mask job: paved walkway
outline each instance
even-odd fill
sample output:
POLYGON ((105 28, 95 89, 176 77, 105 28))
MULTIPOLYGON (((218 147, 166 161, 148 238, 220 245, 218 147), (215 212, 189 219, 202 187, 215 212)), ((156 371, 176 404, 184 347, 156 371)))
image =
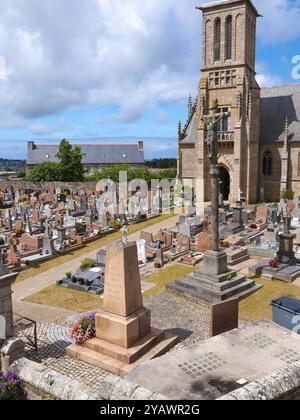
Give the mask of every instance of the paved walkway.
MULTIPOLYGON (((54 308, 23 301, 26 298, 54 284, 64 276, 67 271, 75 271, 80 265, 84 258, 91 258, 95 259, 98 251, 97 249, 82 256, 74 259, 42 273, 36 276, 29 278, 24 281, 13 286, 13 302, 14 312, 20 315, 25 316, 38 322, 49 321, 64 317, 72 314, 72 312, 57 308, 54 308)), ((175 216, 159 223, 155 223, 151 226, 147 227, 146 231, 155 234, 162 228, 167 228, 174 227, 178 221, 179 216, 175 216)), ((133 241, 139 239, 140 235, 140 231, 139 231, 129 236, 129 240, 133 241)), ((101 248, 102 249, 106 249, 106 246, 101 248)))

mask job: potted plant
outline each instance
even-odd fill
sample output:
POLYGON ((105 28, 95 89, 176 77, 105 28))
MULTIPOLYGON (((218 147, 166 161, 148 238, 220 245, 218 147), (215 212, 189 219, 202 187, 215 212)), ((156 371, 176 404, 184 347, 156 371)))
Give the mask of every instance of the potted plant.
POLYGON ((82 271, 86 271, 94 267, 94 261, 90 259, 86 259, 82 261, 81 264, 80 268, 82 271))
POLYGON ((95 320, 95 313, 92 313, 85 316, 77 323, 72 327, 70 334, 70 338, 78 345, 84 345, 85 342, 95 337, 96 333, 95 320))
POLYGON ((271 259, 269 262, 269 266, 272 268, 277 268, 279 265, 279 261, 276 259, 271 259))
POLYGON ((69 273, 68 271, 65 275, 68 280, 71 280, 72 278, 72 272, 69 271, 69 273))
POLYGON ((6 374, 2 374, 0 371, 0 400, 10 401, 15 400, 27 400, 27 393, 24 388, 19 377, 12 372, 7 372, 6 374))

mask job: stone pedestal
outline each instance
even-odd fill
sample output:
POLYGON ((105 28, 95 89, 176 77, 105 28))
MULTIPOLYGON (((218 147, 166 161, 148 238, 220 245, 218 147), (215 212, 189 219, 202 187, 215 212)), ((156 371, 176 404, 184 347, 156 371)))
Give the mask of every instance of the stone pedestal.
POLYGON ((195 272, 168 286, 167 289, 171 292, 177 295, 190 298, 198 302, 209 306, 233 299, 241 300, 256 292, 262 286, 256 285, 255 281, 247 279, 245 276, 240 276, 234 271, 229 270, 227 264, 227 256, 226 252, 216 252, 210 251, 204 254, 204 264, 203 269, 195 272))
POLYGON ((279 262, 287 264, 289 263, 293 263, 297 262, 293 248, 294 246, 294 241, 296 238, 296 234, 294 233, 288 232, 290 233, 281 232, 283 233, 279 233, 279 250, 277 254, 276 258, 279 262))
POLYGON ((232 234, 236 234, 242 231, 243 231, 244 227, 243 218, 243 209, 242 204, 241 202, 237 202, 235 207, 233 209, 233 218, 231 223, 227 226, 226 226, 222 229, 223 233, 232 234))
POLYGON ((11 273, 6 269, 2 268, 0 272, 0 315, 4 317, 6 324, 5 330, 6 332, 6 337, 8 338, 13 336, 13 320, 12 299, 12 295, 11 286, 15 281, 17 277, 18 273, 11 273))
POLYGON ((151 328, 151 312, 143 307, 142 295, 136 244, 120 241, 111 245, 107 250, 104 301, 103 309, 96 315, 96 338, 85 343, 84 347, 73 345, 68 348, 67 353, 71 356, 109 371, 120 376, 124 376, 139 363, 152 359, 166 352, 177 343, 177 338, 162 331, 151 328))
POLYGON ((15 355, 24 350, 24 346, 21 340, 15 337, 14 338, 13 319, 12 296, 11 287, 18 275, 17 273, 10 273, 5 265, 1 264, 0 267, 0 308, 1 324, 0 347, 0 371, 5 372, 9 369, 10 364, 14 361, 15 355))

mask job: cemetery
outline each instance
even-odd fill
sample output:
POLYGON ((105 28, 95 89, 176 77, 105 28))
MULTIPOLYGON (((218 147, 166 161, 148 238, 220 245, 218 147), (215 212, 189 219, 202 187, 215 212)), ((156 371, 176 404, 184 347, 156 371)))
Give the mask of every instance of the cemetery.
MULTIPOLYGON (((0 400, 77 400, 110 402, 101 414, 119 414, 114 401, 147 401, 157 408, 162 401, 251 400, 300 400, 300 212, 299 85, 260 88, 256 79, 255 56, 256 19, 261 16, 251 0, 223 0, 196 7, 204 14, 202 72, 196 99, 189 95, 187 122, 178 124, 178 160, 160 158, 168 167, 156 174, 160 166, 156 158, 144 165, 144 141, 138 140, 138 147, 94 144, 78 147, 64 139, 59 146, 28 142, 27 172, 0 183, 0 400), (127 170, 126 181, 122 182, 122 176, 127 170)), ((96 123, 107 126, 103 133, 128 132, 137 121, 144 129, 154 121, 149 112, 162 124, 172 109, 164 91, 164 72, 175 87, 180 77, 179 66, 174 77, 166 61, 157 73, 154 67, 150 79, 137 77, 129 66, 132 78, 125 75, 124 94, 139 78, 138 100, 133 96, 117 105, 111 97, 109 118, 96 123), (146 102, 142 94, 147 85, 155 88, 146 102), (160 93, 160 105, 152 97, 160 93), (111 114, 117 107, 119 114, 111 114)), ((62 126, 68 126, 65 111, 71 119, 82 105, 80 96, 105 112, 105 98, 98 99, 107 89, 94 85, 98 79, 93 76, 89 82, 89 94, 81 87, 75 107, 71 97, 62 114, 54 109, 48 114, 62 126)), ((127 5, 122 16, 129 36, 132 22, 148 30, 146 18, 127 5)), ((40 124, 32 117, 30 132, 46 132, 54 127, 40 124)), ((162 140, 152 137, 153 149, 163 153, 168 149, 162 140)), ((30 112, 18 104, 24 115, 6 114, 13 120, 25 121, 30 112)), ((98 2, 103 15, 117 12, 118 7, 107 10, 98 2)), ((103 41, 100 34, 96 44, 101 54, 103 41)), ((125 408, 122 414, 133 416, 134 410, 125 408)), ((70 87, 82 78, 71 76, 70 87)), ((11 67, 7 77, 15 76, 16 69, 11 67)), ((179 20, 172 8, 172 24, 179 20)), ((91 24, 90 42, 96 28, 91 24)), ((153 31, 140 39, 153 38, 153 31)), ((180 37, 183 29, 174 25, 180 37)), ((124 54, 131 56, 128 44, 124 54)), ((107 56, 107 69, 113 68, 107 56)), ((85 128, 83 117, 78 128, 85 128)), ((262 81, 272 76, 261 74, 262 81)), ((108 41, 104 48, 112 52, 108 41)))
POLYGON ((58 196, 51 190, 44 194, 20 193, 11 197, 15 204, 3 213, 1 223, 1 251, 0 306, 2 319, 6 319, 1 348, 1 371, 11 369, 27 384, 39 383, 39 391, 60 399, 56 391, 49 390, 38 373, 40 364, 62 384, 79 379, 78 385, 87 399, 87 393, 97 398, 111 398, 104 391, 111 382, 134 389, 140 389, 141 394, 167 398, 216 399, 240 392, 253 379, 265 381, 275 371, 285 373, 285 360, 300 360, 297 345, 291 350, 290 338, 282 327, 272 323, 271 302, 285 295, 300 299, 300 263, 298 259, 300 199, 248 206, 242 200, 233 205, 220 199, 217 188, 214 201, 207 203, 203 215, 197 216, 195 208, 187 207, 184 214, 171 213, 167 218, 154 218, 134 224, 129 213, 110 224, 109 217, 100 216, 91 194, 69 195, 62 205, 58 196), (232 365, 223 344, 227 339, 249 359, 249 349, 259 347, 261 360, 267 356, 267 347, 279 356, 267 370, 248 364, 250 374, 237 368, 235 375, 229 375, 232 365), (14 284, 24 264, 30 274, 24 272, 22 282, 14 284), (201 380, 201 391, 194 392, 193 384, 198 375, 201 380), (169 384, 177 381, 177 375, 185 385, 180 389, 169 384), (44 279, 40 287, 34 276, 35 269, 44 279), (34 311, 36 321, 28 316, 26 305, 34 311), (27 292, 19 299, 14 297, 23 287, 27 292), (55 261, 65 255, 65 262, 55 267, 55 261), (213 341, 217 339, 219 344, 216 351, 213 341), (240 341, 247 343, 242 351, 240 341), (165 371, 172 371, 172 375, 165 375, 165 371), (212 383, 209 373, 214 372, 212 383), (18 315, 14 311, 14 304, 18 309, 18 315))
MULTIPOLYGON (((75 380, 87 400, 91 394, 97 399, 111 399, 104 391, 111 381, 123 389, 140 389, 141 394, 166 398, 217 399, 239 392, 253 380, 264 380, 276 371, 285 373, 286 360, 300 360, 300 354, 296 344, 291 348, 290 338, 280 324, 273 323, 271 303, 286 295, 300 301, 299 219, 300 199, 248 206, 240 196, 235 205, 221 199, 218 180, 212 177, 212 201, 205 204, 204 213, 198 215, 196 207, 190 205, 181 210, 177 209, 164 216, 152 213, 134 218, 132 208, 112 218, 95 191, 50 189, 25 191, 4 190, 5 199, 12 201, 12 207, 2 210, 0 222, 1 245, 0 309, 6 327, 1 340, 1 371, 14 371, 29 389, 38 382, 38 392, 60 399, 64 391, 49 390, 39 375, 41 365, 62 384, 75 380), (234 350, 248 356, 250 349, 259 348, 261 361, 268 356, 267 348, 278 355, 268 369, 248 364, 249 372, 241 368, 236 354, 236 374, 230 375, 232 364, 224 344, 229 339, 234 350), (171 386, 179 377, 184 387, 171 386), (193 391, 196 378, 199 383, 199 391, 193 391), (219 340, 217 349, 212 340, 219 340), (164 374, 171 369, 172 375, 164 374)), ((156 204, 163 200, 155 193, 156 204)), ((117 388, 110 391, 119 396, 117 388)), ((131 399, 138 398, 132 390, 131 399)), ((212 155, 211 166, 216 165, 212 155)))

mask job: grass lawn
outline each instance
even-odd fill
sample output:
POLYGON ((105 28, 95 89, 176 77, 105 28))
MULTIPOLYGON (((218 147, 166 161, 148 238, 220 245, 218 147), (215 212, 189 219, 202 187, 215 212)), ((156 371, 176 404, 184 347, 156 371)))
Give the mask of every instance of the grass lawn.
MULTIPOLYGON (((76 312, 84 312, 94 310, 102 306, 102 299, 92 295, 83 293, 61 288, 55 285, 53 285, 35 294, 24 299, 25 301, 48 306, 60 308, 76 312)), ((145 298, 158 295, 164 292, 166 285, 173 282, 178 279, 195 270, 195 269, 183 265, 175 264, 164 269, 147 278, 147 282, 151 282, 155 283, 155 287, 145 292, 144 296, 145 298)))
POLYGON ((269 281, 258 278, 256 282, 264 287, 253 295, 241 302, 240 307, 240 318, 249 321, 253 321, 263 319, 272 319, 272 309, 270 305, 270 302, 275 299, 282 297, 287 297, 295 299, 300 300, 300 287, 296 286, 286 283, 278 281, 269 281))
MULTIPOLYGON (((61 264, 66 263, 95 250, 102 247, 107 245, 121 238, 122 235, 121 232, 116 232, 112 234, 104 237, 87 245, 83 248, 72 253, 67 254, 63 256, 57 257, 53 259, 37 265, 36 266, 22 272, 21 272, 17 278, 16 283, 19 283, 29 278, 49 270, 61 264)), ((129 234, 132 234, 142 230, 144 230, 153 225, 164 221, 174 216, 174 211, 172 211, 171 214, 164 214, 148 221, 133 225, 129 226, 129 234)))
POLYGON ((52 307, 60 308, 76 312, 88 312, 94 310, 101 307, 103 303, 101 298, 93 295, 88 294, 61 288, 55 285, 53 285, 23 300, 25 301, 52 307))
POLYGON ((149 290, 144 293, 144 298, 148 298, 162 294, 166 290, 166 286, 194 271, 199 270, 199 267, 193 267, 187 266, 180 264, 174 264, 158 271, 150 277, 146 279, 146 280, 155 284, 155 287, 149 290))

